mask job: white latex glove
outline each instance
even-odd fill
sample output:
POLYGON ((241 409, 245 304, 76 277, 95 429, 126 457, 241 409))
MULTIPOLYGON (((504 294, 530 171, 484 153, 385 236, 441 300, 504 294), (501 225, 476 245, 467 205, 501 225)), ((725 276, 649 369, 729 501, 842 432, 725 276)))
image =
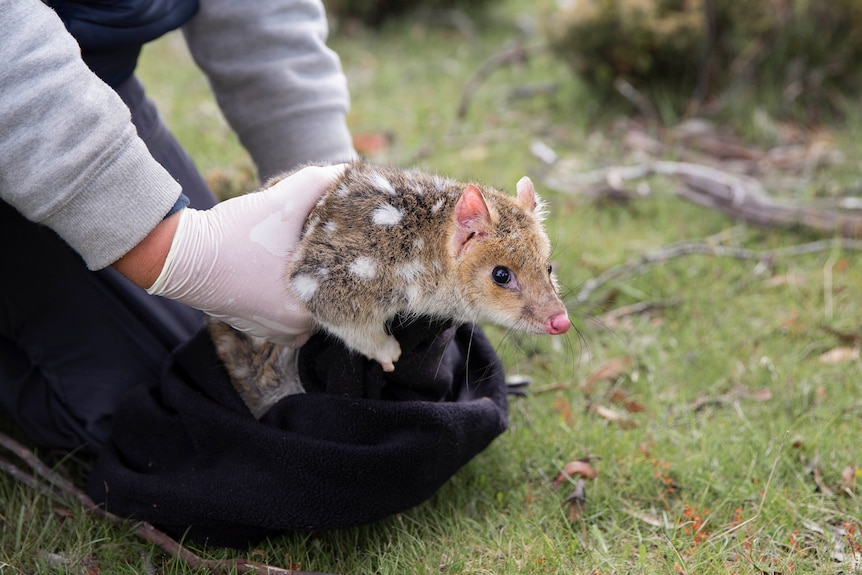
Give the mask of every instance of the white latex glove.
POLYGON ((343 172, 345 164, 325 167, 307 167, 261 191, 226 200, 207 210, 183 209, 163 269, 147 293, 174 299, 201 310, 243 332, 281 344, 298 347, 307 341, 313 324, 310 314, 287 289, 286 270, 308 214, 325 191, 343 172))

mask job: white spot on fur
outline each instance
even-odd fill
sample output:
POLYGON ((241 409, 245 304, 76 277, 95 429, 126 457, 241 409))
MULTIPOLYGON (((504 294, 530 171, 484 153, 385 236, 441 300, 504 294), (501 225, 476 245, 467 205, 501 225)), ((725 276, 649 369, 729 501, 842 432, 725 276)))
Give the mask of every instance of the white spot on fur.
POLYGON ((439 198, 432 207, 431 209, 432 213, 436 213, 437 212, 441 209, 445 202, 444 198, 439 198))
POLYGON ((345 183, 340 184, 335 191, 335 193, 341 197, 345 197, 349 195, 350 189, 350 187, 345 183))
POLYGON ((374 174, 369 178, 373 186, 389 194, 394 195, 396 194, 396 191, 392 184, 386 177, 381 174, 374 174))
POLYGON ((425 243, 424 239, 420 237, 414 240, 413 245, 414 249, 418 251, 422 251, 424 249, 425 243))
POLYGON ((328 277, 329 273, 329 269, 325 267, 321 267, 316 270, 316 275, 322 279, 328 277))
POLYGON ((295 276, 292 281, 293 288, 300 300, 306 303, 312 299, 319 287, 319 281, 315 278, 306 274, 295 276))
POLYGON ((376 208, 372 213, 372 220, 374 224, 386 226, 393 226, 399 223, 403 217, 403 213, 401 210, 390 204, 384 204, 376 208))
POLYGON ((421 182, 417 177, 417 173, 413 170, 410 170, 403 173, 406 181, 405 185, 414 193, 420 196, 424 195, 424 189, 421 182))
POLYGON ((419 296, 420 292, 420 285, 416 283, 412 283, 407 285, 404 289, 404 295, 410 304, 412 304, 416 301, 419 296))
POLYGON ((231 369, 231 374, 234 378, 241 379, 245 379, 251 376, 251 371, 249 367, 240 363, 234 363, 231 369))
POLYGON ((398 267, 396 274, 410 284, 425 271, 423 264, 418 260, 413 260, 398 267))
POLYGON ((371 280, 376 276, 378 264, 376 260, 366 256, 360 256, 350 264, 349 271, 363 280, 371 280))
POLYGON ((336 222, 332 221, 328 221, 324 226, 325 231, 331 234, 332 233, 336 232, 338 228, 338 224, 336 222))
POLYGON ((438 174, 433 177, 434 188, 439 192, 443 192, 447 186, 448 180, 441 178, 438 174))

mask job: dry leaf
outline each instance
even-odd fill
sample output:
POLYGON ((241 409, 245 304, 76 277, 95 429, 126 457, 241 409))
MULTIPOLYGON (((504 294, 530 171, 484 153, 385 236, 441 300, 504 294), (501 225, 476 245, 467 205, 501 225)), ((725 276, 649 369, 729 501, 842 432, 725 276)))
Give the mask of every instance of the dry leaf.
POLYGON ((762 402, 771 400, 773 397, 772 391, 768 388, 763 388, 747 393, 744 397, 757 401, 762 402))
POLYGON ((589 395, 593 393, 598 383, 602 381, 613 381, 622 375, 628 372, 632 362, 632 357, 624 357, 608 361, 587 377, 586 381, 581 385, 581 389, 585 394, 589 395))
POLYGON ((842 472, 839 481, 839 491, 846 494, 851 495, 855 492, 856 478, 862 471, 862 470, 853 466, 847 466, 842 472))
POLYGON ((361 133, 353 135, 353 144, 355 149, 360 155, 367 156, 372 156, 386 150, 391 144, 394 139, 394 135, 390 132, 373 132, 371 133, 361 133))
POLYGON ((625 392, 621 390, 615 390, 611 396, 611 401, 616 404, 623 406, 627 412, 636 413, 645 411, 645 407, 636 401, 629 398, 625 392))
POLYGON ((770 279, 766 281, 766 285, 770 287, 785 286, 785 285, 792 286, 803 286, 805 283, 805 279, 803 276, 796 274, 786 274, 784 275, 779 275, 771 277, 770 279))
POLYGON ((549 146, 543 142, 535 139, 530 145, 530 150, 533 156, 537 158, 546 164, 550 165, 555 163, 558 158, 558 154, 549 146))
POLYGON ((489 157, 490 153, 489 148, 483 145, 475 145, 477 146, 468 147, 461 150, 461 158, 471 161, 484 161, 489 157))
POLYGON ((817 404, 821 404, 826 398, 826 391, 825 387, 821 384, 815 388, 815 396, 817 404))
POLYGON ((572 409, 569 403, 564 399, 560 398, 556 398, 554 401, 553 408, 560 416, 566 424, 571 425, 574 419, 574 414, 572 409))
POLYGON ((588 461, 582 460, 575 460, 567 463, 556 477, 552 483, 551 488, 554 489, 569 479, 579 475, 584 478, 589 479, 595 479, 597 476, 597 472, 588 461))
POLYGON ((623 507, 622 511, 627 514, 648 524, 655 527, 664 527, 665 525, 663 521, 659 517, 653 513, 649 514, 630 509, 624 508, 623 507))
POLYGON ((859 356, 859 349, 854 347, 850 347, 841 346, 832 349, 820 355, 819 360, 824 363, 835 364, 857 359, 859 356))
POLYGON ((819 492, 828 497, 834 496, 834 492, 825 484, 819 466, 819 455, 815 454, 809 466, 816 486, 819 492))
POLYGON ((617 424, 623 429, 631 429, 637 427, 637 424, 632 420, 609 408, 607 408, 598 404, 591 403, 590 408, 596 412, 601 417, 617 424))

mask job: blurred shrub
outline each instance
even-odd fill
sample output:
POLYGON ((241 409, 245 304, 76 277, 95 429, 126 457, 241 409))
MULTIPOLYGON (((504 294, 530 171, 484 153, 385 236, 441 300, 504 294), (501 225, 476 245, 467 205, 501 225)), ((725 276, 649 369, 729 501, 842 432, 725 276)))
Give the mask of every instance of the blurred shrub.
POLYGON ((405 14, 418 9, 445 10, 457 8, 472 11, 476 10, 489 3, 489 0, 415 0, 411 1, 395 0, 323 0, 327 10, 332 16, 344 18, 356 18, 369 25, 379 25, 385 20, 405 14))
POLYGON ((659 92, 676 97, 681 104, 693 97, 705 100, 716 97, 730 87, 748 86, 777 92, 782 106, 830 103, 836 93, 858 94, 862 89, 862 0, 603 0, 562 0, 548 23, 551 41, 556 53, 570 63, 576 73, 594 88, 606 93, 611 92, 615 79, 624 79, 640 91, 653 95, 659 92))

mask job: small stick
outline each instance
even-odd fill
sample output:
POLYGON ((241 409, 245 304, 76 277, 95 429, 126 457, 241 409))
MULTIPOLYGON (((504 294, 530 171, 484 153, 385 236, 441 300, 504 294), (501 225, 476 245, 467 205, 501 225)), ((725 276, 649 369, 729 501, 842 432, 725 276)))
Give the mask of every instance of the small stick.
POLYGON ((36 490, 47 497, 55 497, 56 494, 47 487, 38 481, 34 476, 29 474, 4 458, 0 458, 0 469, 15 479, 36 490))
POLYGON ((607 184, 614 189, 620 188, 623 181, 641 178, 653 175, 677 176, 682 178, 683 184, 677 195, 682 198, 702 206, 719 210, 731 217, 755 225, 772 228, 801 227, 849 239, 862 239, 862 215, 796 204, 771 198, 756 179, 744 176, 734 175, 709 166, 688 162, 656 161, 641 165, 612 167, 583 174, 568 175, 564 178, 549 176, 544 183, 555 190, 572 193, 577 186, 607 184))
POLYGON ((862 240, 846 239, 830 239, 811 242, 797 245, 765 250, 755 250, 717 245, 705 242, 682 242, 657 250, 643 254, 637 258, 611 268, 597 276, 586 281, 574 300, 567 303, 583 305, 595 291, 611 281, 638 273, 649 266, 676 258, 691 255, 704 255, 726 257, 742 260, 766 261, 782 257, 808 254, 836 249, 855 250, 862 250, 862 240))
POLYGON ((648 119, 652 125, 656 125, 660 118, 658 111, 651 101, 626 80, 621 77, 614 79, 613 85, 617 92, 638 108, 641 114, 648 119))
POLYGON ((531 52, 543 50, 547 46, 543 43, 528 47, 519 42, 491 56, 474 72, 467 82, 463 90, 456 116, 458 120, 463 120, 466 116, 474 95, 478 90, 481 84, 497 70, 508 65, 525 62, 531 52))
MULTIPOLYGON (((205 568, 215 575, 229 575, 234 573, 242 575, 330 575, 323 573, 301 571, 276 567, 245 559, 219 560, 205 559, 197 555, 148 522, 137 523, 134 531, 136 535, 193 568, 205 568)), ((115 525, 121 526, 128 525, 129 521, 112 514, 99 507, 89 496, 61 475, 48 467, 28 448, 0 431, 0 446, 4 447, 32 468, 37 475, 58 489, 67 497, 72 496, 87 510, 115 525)), ((54 499, 61 499, 61 494, 42 485, 35 476, 29 474, 0 457, 0 469, 12 477, 54 499)))

